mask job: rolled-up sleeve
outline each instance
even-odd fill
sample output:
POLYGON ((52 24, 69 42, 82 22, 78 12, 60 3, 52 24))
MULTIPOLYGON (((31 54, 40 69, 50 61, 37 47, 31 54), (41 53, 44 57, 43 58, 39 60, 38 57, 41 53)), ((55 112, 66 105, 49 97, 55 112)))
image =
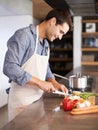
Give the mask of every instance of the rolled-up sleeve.
POLYGON ((32 76, 30 74, 23 70, 21 66, 22 66, 22 59, 24 58, 27 48, 28 45, 26 44, 30 42, 26 40, 30 40, 28 39, 26 34, 20 31, 21 32, 16 32, 15 35, 13 35, 8 41, 8 45, 7 43, 8 48, 7 52, 6 52, 4 64, 3 70, 4 74, 8 76, 11 82, 12 81, 13 81, 22 86, 32 78, 32 76))

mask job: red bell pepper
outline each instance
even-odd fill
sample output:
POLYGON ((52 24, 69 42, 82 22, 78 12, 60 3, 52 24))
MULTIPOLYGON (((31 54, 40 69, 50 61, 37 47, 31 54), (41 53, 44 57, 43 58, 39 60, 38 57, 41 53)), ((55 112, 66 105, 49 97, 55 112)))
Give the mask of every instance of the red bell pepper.
POLYGON ((67 98, 62 100, 64 101, 62 102, 63 104, 63 109, 66 111, 71 111, 73 108, 73 100, 67 98))
POLYGON ((65 111, 71 111, 74 107, 78 101, 77 99, 71 100, 73 99, 66 98, 65 99, 64 98, 62 102, 63 108, 65 111))

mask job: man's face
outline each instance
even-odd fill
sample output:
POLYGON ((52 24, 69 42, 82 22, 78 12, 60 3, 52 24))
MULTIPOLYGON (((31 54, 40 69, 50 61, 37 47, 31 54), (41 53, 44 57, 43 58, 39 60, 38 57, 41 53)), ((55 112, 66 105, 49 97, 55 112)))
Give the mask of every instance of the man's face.
POLYGON ((56 22, 54 18, 52 22, 51 20, 51 23, 47 30, 46 37, 48 40, 52 42, 53 41, 56 39, 60 39, 61 40, 63 35, 67 33, 69 30, 69 25, 67 23, 63 23, 61 26, 60 24, 56 25, 56 22))

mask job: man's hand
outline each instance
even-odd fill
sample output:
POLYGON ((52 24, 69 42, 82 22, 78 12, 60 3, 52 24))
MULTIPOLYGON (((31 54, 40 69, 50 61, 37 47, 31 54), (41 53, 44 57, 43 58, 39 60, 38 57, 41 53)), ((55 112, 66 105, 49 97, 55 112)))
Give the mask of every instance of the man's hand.
POLYGON ((60 90, 63 92, 69 93, 68 92, 68 90, 65 85, 61 84, 54 79, 55 78, 50 78, 49 80, 53 85, 55 88, 55 89, 60 90))
POLYGON ((53 82, 48 81, 44 81, 39 79, 35 77, 31 77, 33 78, 28 82, 27 81, 27 85, 36 86, 46 92, 52 92, 56 91, 56 89, 52 83, 53 82))

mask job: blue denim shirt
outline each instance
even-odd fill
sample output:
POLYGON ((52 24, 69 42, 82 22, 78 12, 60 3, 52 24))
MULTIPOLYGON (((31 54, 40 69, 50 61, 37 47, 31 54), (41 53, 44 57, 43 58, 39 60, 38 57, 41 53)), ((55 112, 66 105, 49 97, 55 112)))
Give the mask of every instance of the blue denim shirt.
MULTIPOLYGON (((18 30, 17 30, 13 36, 9 39, 7 45, 8 49, 6 53, 5 58, 3 70, 4 74, 8 76, 9 78, 9 82, 13 81, 22 86, 29 81, 32 77, 30 74, 23 70, 21 66, 33 55, 35 49, 36 33, 36 28, 32 25, 29 26, 18 30)), ((41 55, 47 55, 47 51, 46 53, 47 47, 49 47, 49 44, 47 40, 48 39, 44 39, 44 44, 42 44, 40 38, 38 41, 37 53, 41 55)), ((50 69, 50 68, 48 63, 47 69, 46 80, 48 80, 48 78, 54 78, 54 77, 50 69)))

